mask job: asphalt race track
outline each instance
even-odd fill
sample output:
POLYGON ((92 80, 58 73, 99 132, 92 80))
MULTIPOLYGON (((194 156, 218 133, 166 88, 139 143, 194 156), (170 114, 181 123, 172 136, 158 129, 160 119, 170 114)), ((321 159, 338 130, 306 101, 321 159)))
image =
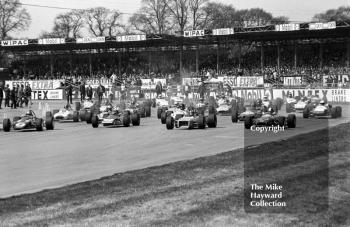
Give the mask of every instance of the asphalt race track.
MULTIPOLYGON (((151 118, 142 118, 140 127, 118 128, 106 128, 102 126, 96 129, 84 122, 74 123, 56 123, 54 131, 48 131, 38 132, 34 131, 20 132, 12 131, 8 133, 0 131, 0 197, 2 198, 25 193, 29 193, 94 179, 120 172, 164 164, 176 161, 211 155, 265 142, 281 140, 295 135, 305 133, 323 128, 328 124, 320 123, 321 119, 304 119, 298 116, 297 123, 297 128, 271 135, 253 134, 257 137, 249 140, 249 144, 244 144, 244 131, 242 123, 232 124, 230 117, 218 116, 218 127, 214 129, 196 130, 179 129, 167 130, 155 116, 155 109, 151 118)), ((339 119, 331 119, 327 122, 331 126, 350 121, 350 106, 343 106, 343 117, 339 119)))

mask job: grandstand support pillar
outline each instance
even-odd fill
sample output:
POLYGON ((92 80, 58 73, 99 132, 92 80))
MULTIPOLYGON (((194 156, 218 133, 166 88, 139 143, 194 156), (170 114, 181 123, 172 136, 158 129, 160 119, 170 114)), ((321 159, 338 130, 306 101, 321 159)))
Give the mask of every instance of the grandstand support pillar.
POLYGON ((92 75, 92 55, 90 52, 89 57, 89 72, 91 78, 92 75))
POLYGON ((323 66, 323 51, 324 47, 322 43, 320 43, 319 46, 319 68, 321 69, 323 66))
POLYGON ((298 44, 294 43, 294 69, 298 68, 297 67, 297 45, 298 44))
POLYGON ((349 68, 350 68, 350 39, 347 40, 347 44, 346 47, 347 45, 347 49, 346 52, 347 54, 346 57, 347 55, 346 60, 346 67, 349 68))
POLYGON ((196 73, 199 73, 199 45, 197 42, 196 51, 196 73))
POLYGON ((151 72, 151 62, 152 60, 151 51, 148 51, 148 73, 150 76, 151 72))
POLYGON ((179 55, 179 74, 180 78, 182 78, 183 64, 183 58, 182 60, 183 56, 183 45, 181 42, 180 46, 179 55))
POLYGON ((277 60, 276 58, 277 62, 277 68, 279 74, 280 72, 280 56, 281 58, 280 53, 280 44, 277 44, 277 60))
POLYGON ((121 76, 121 52, 119 49, 118 54, 118 75, 121 76))
POLYGON ((260 66, 261 64, 261 69, 265 68, 264 67, 264 50, 263 43, 261 43, 260 54, 260 64, 261 62, 260 66))
POLYGON ((219 71, 220 59, 219 55, 220 51, 220 43, 218 39, 217 42, 217 50, 216 48, 217 62, 216 60, 217 64, 216 69, 218 75, 219 75, 219 71))
POLYGON ((241 57, 242 45, 240 41, 238 44, 239 51, 238 54, 238 64, 239 70, 241 68, 241 64, 242 62, 241 57))
POLYGON ((50 72, 51 78, 53 76, 54 68, 54 56, 52 55, 50 55, 50 72))

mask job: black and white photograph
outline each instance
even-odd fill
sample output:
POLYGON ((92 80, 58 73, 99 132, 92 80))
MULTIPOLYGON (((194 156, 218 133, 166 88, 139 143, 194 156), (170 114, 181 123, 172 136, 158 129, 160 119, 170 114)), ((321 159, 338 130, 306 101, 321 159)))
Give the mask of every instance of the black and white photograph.
POLYGON ((254 0, 0 0, 0 227, 24 226, 159 227, 173 226, 204 227, 239 227, 350 226, 350 0, 316 1, 254 0))

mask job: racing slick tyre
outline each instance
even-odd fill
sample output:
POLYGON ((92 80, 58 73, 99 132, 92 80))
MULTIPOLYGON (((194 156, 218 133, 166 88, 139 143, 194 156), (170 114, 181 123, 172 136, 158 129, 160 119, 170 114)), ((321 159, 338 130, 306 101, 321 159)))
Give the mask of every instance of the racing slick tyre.
POLYGON ((166 112, 163 111, 161 114, 161 122, 162 124, 166 124, 166 119, 167 115, 166 112))
POLYGON ((127 112, 126 111, 123 115, 122 120, 124 128, 125 127, 129 127, 130 125, 130 114, 127 112))
POLYGON ((155 108, 156 106, 156 100, 154 99, 152 99, 152 107, 155 108))
POLYGON ((92 114, 92 112, 90 111, 86 111, 85 115, 85 119, 87 123, 87 124, 91 124, 92 114))
POLYGON ((331 118, 337 118, 338 116, 338 114, 336 108, 331 108, 331 118))
POLYGON ((209 114, 215 114, 216 112, 216 110, 214 106, 209 106, 209 114))
POLYGON ((18 116, 16 116, 13 118, 13 122, 16 122, 22 118, 18 116))
POLYGON ((198 119, 197 120, 198 128, 201 129, 205 129, 206 124, 205 119, 206 118, 202 115, 199 115, 198 119))
POLYGON ((91 123, 93 128, 97 128, 99 126, 99 122, 98 117, 97 115, 93 115, 91 121, 91 123))
POLYGON ((39 131, 43 131, 43 119, 39 118, 37 119, 36 120, 36 130, 39 131))
POLYGON ((78 111, 81 109, 81 104, 82 103, 78 102, 73 103, 75 104, 75 110, 78 111))
POLYGON ((79 111, 79 116, 81 121, 85 121, 86 112, 88 112, 84 109, 83 109, 79 111))
POLYGON ((232 107, 231 113, 231 117, 232 123, 237 123, 238 121, 238 110, 237 109, 232 107))
POLYGON ((11 123, 10 119, 6 118, 3 120, 3 129, 5 132, 9 132, 11 129, 11 123))
POLYGON ((163 109, 159 108, 157 110, 157 116, 159 120, 161 117, 162 110, 163 109))
POLYGON ((244 125, 245 129, 250 129, 253 124, 253 117, 251 116, 246 116, 245 118, 244 125))
POLYGON ((78 122, 79 120, 79 112, 78 111, 74 111, 73 114, 73 122, 78 122))
POLYGON ((139 126, 140 124, 140 114, 136 112, 132 114, 131 117, 131 121, 133 126, 139 126))
POLYGON ((287 117, 287 127, 290 128, 295 128, 296 126, 296 115, 294 114, 289 114, 287 117))
POLYGON ((52 117, 53 115, 53 113, 49 111, 48 110, 45 114, 45 117, 52 117))
POLYGON ((169 131, 170 130, 174 129, 174 119, 170 116, 169 115, 166 119, 166 127, 169 131))
POLYGON ((303 118, 309 118, 310 113, 310 109, 308 105, 307 104, 304 108, 303 113, 303 118))
POLYGON ((285 124, 285 117, 283 116, 279 116, 277 120, 278 120, 278 126, 283 127, 285 124))
POLYGON ((142 118, 146 117, 146 111, 145 106, 142 106, 140 109, 140 117, 142 118))
POLYGON ((150 105, 146 105, 145 110, 145 117, 151 117, 151 106, 150 105))
POLYGON ((209 114, 208 118, 207 119, 207 124, 209 128, 216 128, 217 124, 217 118, 216 114, 209 114))
POLYGON ((338 118, 342 117, 342 107, 338 106, 335 107, 337 113, 337 117, 340 117, 338 118))
POLYGON ((46 129, 49 130, 53 130, 54 128, 54 118, 52 117, 47 117, 45 123, 46 129))
POLYGON ((53 117, 57 112, 58 114, 59 110, 58 109, 54 109, 52 112, 53 117))

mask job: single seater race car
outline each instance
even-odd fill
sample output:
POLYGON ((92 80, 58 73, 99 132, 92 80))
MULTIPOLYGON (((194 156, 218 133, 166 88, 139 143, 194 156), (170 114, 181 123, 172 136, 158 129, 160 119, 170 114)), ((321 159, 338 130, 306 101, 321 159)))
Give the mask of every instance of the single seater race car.
POLYGON ((54 121, 53 117, 48 114, 47 112, 45 122, 43 118, 38 118, 32 110, 28 110, 25 114, 21 116, 17 116, 13 118, 13 122, 11 123, 10 119, 6 118, 3 121, 3 130, 8 133, 11 129, 11 128, 15 130, 24 130, 35 129, 38 131, 42 131, 45 126, 47 130, 53 130, 54 128, 54 121))
POLYGON ((205 104, 200 104, 195 107, 190 107, 186 110, 184 115, 179 117, 178 119, 175 119, 174 116, 167 116, 166 121, 166 127, 169 131, 170 130, 174 129, 174 127, 179 128, 184 126, 188 128, 189 129, 195 129, 193 128, 203 129, 207 126, 210 128, 215 128, 217 125, 217 118, 216 113, 209 113, 210 108, 206 108, 205 104))
POLYGON ((333 107, 332 105, 328 104, 326 104, 322 99, 319 104, 315 106, 316 105, 309 104, 306 106, 305 107, 303 111, 303 118, 308 118, 312 117, 317 118, 340 118, 342 115, 342 108, 341 106, 337 106, 333 107))
POLYGON ((252 117, 257 118, 262 116, 262 112, 261 110, 251 106, 247 106, 244 112, 240 113, 237 117, 233 115, 232 118, 232 122, 234 123, 240 121, 245 121, 245 118, 248 117, 252 117))
POLYGON ((171 116, 176 120, 186 115, 185 106, 185 104, 176 104, 174 106, 162 111, 161 116, 161 122, 162 124, 166 124, 166 118, 169 116, 171 116))
POLYGON ((289 128, 295 128, 296 126, 296 115, 294 114, 288 114, 287 118, 283 116, 278 115, 270 110, 269 112, 265 112, 259 117, 250 116, 246 117, 244 123, 244 128, 249 129, 253 126, 279 126, 281 127, 286 126, 289 128))
POLYGON ((98 114, 94 114, 92 118, 92 128, 96 128, 101 124, 104 126, 120 126, 129 127, 132 122, 133 127, 134 126, 139 126, 140 124, 140 114, 136 111, 130 112, 132 111, 128 110, 121 111, 116 107, 115 106, 112 110, 98 114))
POLYGON ((78 122, 80 117, 79 116, 79 112, 74 110, 68 106, 66 106, 63 108, 58 110, 56 109, 53 110, 52 114, 55 121, 59 121, 63 120, 65 121, 69 120, 73 120, 73 122, 78 122))

